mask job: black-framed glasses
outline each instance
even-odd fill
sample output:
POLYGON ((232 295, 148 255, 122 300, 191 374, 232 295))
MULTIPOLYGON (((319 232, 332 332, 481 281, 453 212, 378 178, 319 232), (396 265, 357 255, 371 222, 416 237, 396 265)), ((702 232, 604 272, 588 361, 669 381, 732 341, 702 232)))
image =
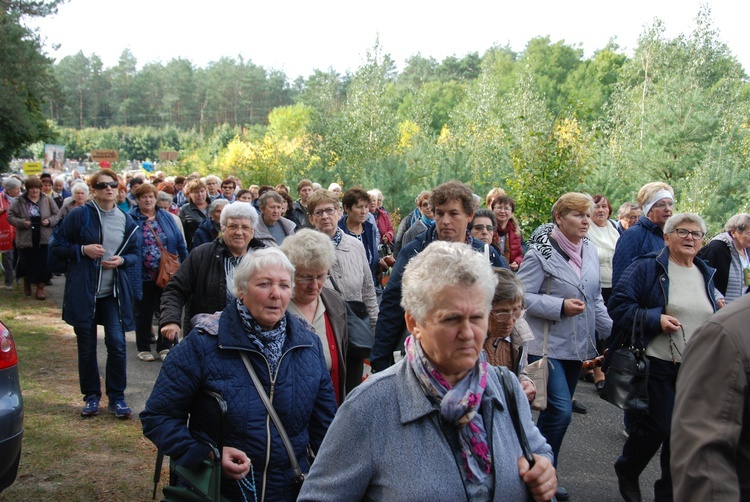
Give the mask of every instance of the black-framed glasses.
POLYGON ((119 185, 120 184, 116 181, 113 181, 109 182, 99 182, 92 185, 94 189, 101 190, 105 189, 108 187, 113 189, 117 189, 119 185))
POLYGON ((240 230, 246 233, 252 232, 253 228, 254 227, 247 225, 242 225, 235 223, 231 223, 226 225, 225 224, 225 228, 233 232, 236 232, 240 230))
POLYGON ((526 308, 519 308, 512 311, 507 311, 491 312, 491 316, 497 321, 502 323, 508 321, 512 317, 517 320, 524 318, 526 314, 526 308))
POLYGON ((327 207, 329 208, 315 210, 313 214, 316 217, 322 217, 324 213, 325 214, 329 216, 333 216, 336 212, 336 209, 333 207, 327 207))
POLYGON ((676 228, 673 232, 677 234, 680 238, 685 239, 690 235, 696 240, 700 240, 704 237, 705 233, 701 231, 692 231, 682 228, 676 228))
POLYGON ((487 230, 488 232, 492 232, 496 229, 493 225, 489 225, 477 224, 472 226, 471 230, 476 230, 480 232, 487 230))

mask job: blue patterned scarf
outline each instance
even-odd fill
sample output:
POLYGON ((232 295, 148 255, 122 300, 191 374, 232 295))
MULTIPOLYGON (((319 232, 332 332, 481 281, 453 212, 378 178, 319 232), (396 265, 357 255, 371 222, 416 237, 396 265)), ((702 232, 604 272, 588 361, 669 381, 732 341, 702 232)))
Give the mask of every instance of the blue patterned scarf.
POLYGON ((453 388, 444 378, 425 355, 418 340, 412 335, 406 339, 406 351, 408 362, 426 395, 440 402, 441 416, 458 429, 465 474, 468 482, 482 484, 492 469, 492 459, 490 454, 482 416, 478 411, 487 382, 488 365, 483 352, 474 368, 453 388))
POLYGON ((259 349, 266 358, 269 364, 272 378, 276 371, 283 352, 283 346, 286 340, 286 327, 287 325, 286 316, 282 317, 277 326, 270 330, 264 331, 241 301, 242 300, 236 299, 237 310, 246 333, 250 339, 259 349))

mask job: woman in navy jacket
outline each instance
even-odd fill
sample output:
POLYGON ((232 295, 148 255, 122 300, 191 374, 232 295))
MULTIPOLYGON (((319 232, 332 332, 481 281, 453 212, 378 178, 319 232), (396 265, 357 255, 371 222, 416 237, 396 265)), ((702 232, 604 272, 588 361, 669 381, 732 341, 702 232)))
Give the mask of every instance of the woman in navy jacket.
MULTIPOLYGON (((144 361, 154 361, 155 358, 150 349, 150 341, 152 334, 152 316, 159 307, 163 289, 156 284, 162 254, 159 244, 170 253, 178 255, 181 263, 187 258, 187 248, 182 234, 170 213, 156 206, 157 188, 148 182, 137 187, 135 194, 137 205, 131 208, 130 214, 140 227, 137 233, 138 245, 142 255, 142 298, 135 301, 134 310, 136 326, 136 340, 139 360, 144 361)), ((156 349, 162 362, 166 356, 173 343, 159 334, 156 349)))

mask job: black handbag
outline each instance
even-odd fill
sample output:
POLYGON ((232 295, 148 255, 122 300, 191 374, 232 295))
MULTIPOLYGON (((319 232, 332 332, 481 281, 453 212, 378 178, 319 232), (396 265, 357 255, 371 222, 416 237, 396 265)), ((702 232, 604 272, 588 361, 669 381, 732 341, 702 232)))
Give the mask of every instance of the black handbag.
POLYGON ((644 414, 648 414, 649 399, 648 394, 648 383, 649 361, 645 354, 645 348, 642 344, 643 322, 645 311, 642 311, 640 316, 634 320, 629 342, 614 351, 610 359, 606 374, 605 386, 601 397, 612 404, 626 411, 644 414))
MULTIPOLYGON (((347 302, 345 299, 346 309, 346 315, 348 334, 348 339, 347 358, 352 358, 358 360, 368 359, 374 342, 371 327, 369 313, 364 302, 352 300, 347 302)), ((332 275, 328 275, 335 290, 341 294, 341 292, 334 280, 332 275)))

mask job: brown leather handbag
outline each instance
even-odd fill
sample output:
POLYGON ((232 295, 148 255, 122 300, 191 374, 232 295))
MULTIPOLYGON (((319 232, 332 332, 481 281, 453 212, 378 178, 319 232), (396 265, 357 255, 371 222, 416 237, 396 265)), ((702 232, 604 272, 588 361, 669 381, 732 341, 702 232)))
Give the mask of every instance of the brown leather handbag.
POLYGON ((149 224, 147 222, 146 224, 153 234, 161 253, 161 255, 158 273, 155 283, 157 286, 163 289, 171 279, 178 269, 180 264, 178 255, 168 252, 161 243, 157 235, 149 224))

